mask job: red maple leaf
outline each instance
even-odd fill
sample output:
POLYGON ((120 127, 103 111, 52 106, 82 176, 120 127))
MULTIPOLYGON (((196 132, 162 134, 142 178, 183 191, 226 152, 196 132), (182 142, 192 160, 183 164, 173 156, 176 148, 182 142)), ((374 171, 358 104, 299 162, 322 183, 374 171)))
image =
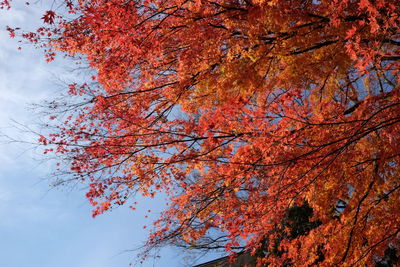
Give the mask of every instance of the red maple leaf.
POLYGON ((44 23, 53 24, 54 22, 54 21, 56 14, 54 11, 49 10, 48 12, 47 10, 41 19, 45 20, 44 21, 44 23))

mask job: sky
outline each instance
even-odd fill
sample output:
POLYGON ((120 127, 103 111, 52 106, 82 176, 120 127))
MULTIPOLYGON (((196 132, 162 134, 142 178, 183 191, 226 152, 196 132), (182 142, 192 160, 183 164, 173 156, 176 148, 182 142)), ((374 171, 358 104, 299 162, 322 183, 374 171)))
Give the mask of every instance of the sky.
MULTIPOLYGON (((22 129, 26 127, 39 132, 37 121, 44 120, 32 108, 32 104, 56 97, 62 89, 57 81, 72 78, 68 68, 72 63, 62 59, 47 64, 41 52, 26 44, 22 44, 22 51, 17 50, 20 44, 9 38, 4 25, 19 26, 26 29, 34 27, 40 20, 45 3, 38 2, 26 9, 21 1, 14 1, 14 7, 9 11, 0 10, 0 134, 0 180, 0 267, 123 267, 135 262, 135 252, 129 251, 141 246, 147 238, 147 230, 142 226, 151 225, 151 221, 164 206, 163 199, 150 200, 138 198, 138 210, 134 212, 125 207, 119 208, 95 218, 91 218, 91 208, 85 197, 85 189, 71 186, 52 188, 49 179, 53 166, 51 161, 41 160, 42 156, 35 146, 20 142, 9 142, 5 135, 13 139, 31 142, 37 141, 37 136, 22 129), (144 218, 148 208, 156 212, 148 219, 144 218)), ((161 258, 155 261, 151 260, 133 266, 188 266, 188 262, 193 262, 194 258, 183 255, 181 251, 175 248, 162 249, 161 258)), ((211 258, 202 258, 197 263, 206 261, 211 258)))

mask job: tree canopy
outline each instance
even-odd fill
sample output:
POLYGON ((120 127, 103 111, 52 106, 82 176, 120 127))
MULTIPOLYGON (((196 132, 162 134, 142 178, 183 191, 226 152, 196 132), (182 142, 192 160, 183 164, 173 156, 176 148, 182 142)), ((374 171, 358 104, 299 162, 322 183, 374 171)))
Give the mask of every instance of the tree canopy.
MULTIPOLYGON (((78 0, 59 2, 43 15, 43 26, 36 32, 22 33, 23 37, 45 48, 47 60, 52 60, 56 52, 67 54, 95 71, 91 82, 69 85, 69 94, 80 101, 63 105, 54 101, 48 106, 57 127, 51 135, 40 137, 40 142, 68 162, 70 169, 66 176, 90 185, 87 197, 94 207, 93 216, 100 214, 117 205, 132 205, 130 196, 136 192, 152 197, 158 192, 165 192, 169 197, 168 207, 154 225, 143 255, 153 248, 169 244, 206 250, 223 249, 230 253, 246 251, 259 255, 258 265, 281 266, 344 266, 384 264, 390 252, 395 259, 400 245, 400 123, 399 61, 400 57, 400 6, 397 0, 154 0, 78 0)), ((9 28, 13 37, 18 30, 9 28)))

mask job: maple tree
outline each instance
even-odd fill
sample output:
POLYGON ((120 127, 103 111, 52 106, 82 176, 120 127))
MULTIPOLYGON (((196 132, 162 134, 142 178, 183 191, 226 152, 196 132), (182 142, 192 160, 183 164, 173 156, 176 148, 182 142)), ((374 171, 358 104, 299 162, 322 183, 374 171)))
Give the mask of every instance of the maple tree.
MULTIPOLYGON (((258 265, 283 266, 317 266, 380 264, 396 259, 400 243, 400 180, 399 176, 400 128, 399 62, 400 58, 400 7, 396 0, 286 0, 216 0, 212 1, 186 0, 123 1, 119 0, 79 0, 63 2, 72 19, 54 10, 47 11, 42 18, 45 25, 33 33, 24 33, 23 37, 46 48, 47 59, 52 61, 57 51, 78 59, 95 71, 91 82, 69 85, 69 93, 80 102, 63 104, 50 102, 52 117, 57 123, 55 132, 38 140, 48 147, 45 152, 54 152, 69 161, 71 171, 65 174, 91 186, 87 196, 94 207, 93 216, 100 214, 117 205, 129 204, 129 197, 136 192, 152 197, 157 192, 165 192, 170 197, 168 208, 154 224, 144 255, 151 249, 168 244, 201 249, 225 249, 230 253, 246 251, 259 255, 258 265), (305 217, 290 217, 297 207, 305 217)), ((10 35, 15 36, 15 30, 9 27, 10 35)))

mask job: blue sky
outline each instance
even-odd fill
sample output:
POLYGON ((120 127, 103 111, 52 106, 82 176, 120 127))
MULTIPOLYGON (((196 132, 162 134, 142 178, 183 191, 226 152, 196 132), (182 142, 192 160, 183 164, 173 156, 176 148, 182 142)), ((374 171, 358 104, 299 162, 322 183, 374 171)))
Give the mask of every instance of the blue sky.
MULTIPOLYGON (((0 145, 0 207, 0 267, 121 267, 135 261, 134 252, 126 252, 126 250, 137 248, 146 240, 147 232, 142 226, 151 224, 151 220, 144 217, 147 209, 158 211, 163 207, 163 200, 137 199, 140 204, 136 213, 123 207, 93 219, 91 215, 91 208, 85 198, 85 192, 83 188, 69 186, 52 189, 48 178, 52 168, 51 162, 38 160, 42 155, 32 146, 20 143, 9 143, 3 138, 0 145)), ((5 25, 18 26, 25 28, 34 27, 35 23, 40 22, 43 8, 38 4, 28 9, 20 2, 15 1, 15 5, 12 10, 0 12, 0 132, 16 139, 36 142, 37 136, 17 129, 14 121, 38 131, 36 122, 40 119, 30 108, 30 104, 57 96, 62 89, 57 83, 57 79, 69 78, 67 68, 69 62, 61 60, 47 64, 40 52, 24 44, 22 51, 18 51, 18 44, 9 38, 7 33, 4 29, 5 25)), ((161 258, 157 261, 151 260, 140 266, 183 266, 188 265, 184 255, 177 249, 167 248, 162 251, 161 258)))

